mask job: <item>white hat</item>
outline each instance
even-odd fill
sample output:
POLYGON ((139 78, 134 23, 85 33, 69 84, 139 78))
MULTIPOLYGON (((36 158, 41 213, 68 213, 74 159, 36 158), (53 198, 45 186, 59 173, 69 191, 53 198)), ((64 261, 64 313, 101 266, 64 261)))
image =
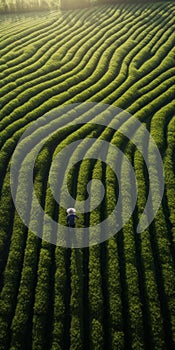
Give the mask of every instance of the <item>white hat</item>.
POLYGON ((67 214, 74 213, 76 213, 76 209, 74 208, 68 208, 67 210, 67 214))

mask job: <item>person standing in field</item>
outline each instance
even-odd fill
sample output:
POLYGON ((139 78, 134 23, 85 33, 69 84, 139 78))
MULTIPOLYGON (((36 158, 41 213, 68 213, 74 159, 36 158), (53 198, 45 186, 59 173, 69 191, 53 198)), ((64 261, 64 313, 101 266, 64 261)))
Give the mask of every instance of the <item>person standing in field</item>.
POLYGON ((75 226, 75 219, 79 217, 76 215, 76 210, 73 208, 68 208, 67 211, 67 222, 69 227, 74 228, 75 226))

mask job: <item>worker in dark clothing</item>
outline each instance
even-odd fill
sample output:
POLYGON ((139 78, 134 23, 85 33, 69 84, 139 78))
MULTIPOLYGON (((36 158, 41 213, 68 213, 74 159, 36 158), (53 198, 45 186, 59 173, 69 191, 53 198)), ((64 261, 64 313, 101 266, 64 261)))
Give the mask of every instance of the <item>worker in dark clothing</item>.
POLYGON ((75 226, 75 219, 79 217, 76 215, 76 210, 74 208, 70 208, 68 209, 67 210, 67 215, 68 213, 67 218, 67 222, 69 227, 74 228, 75 226))

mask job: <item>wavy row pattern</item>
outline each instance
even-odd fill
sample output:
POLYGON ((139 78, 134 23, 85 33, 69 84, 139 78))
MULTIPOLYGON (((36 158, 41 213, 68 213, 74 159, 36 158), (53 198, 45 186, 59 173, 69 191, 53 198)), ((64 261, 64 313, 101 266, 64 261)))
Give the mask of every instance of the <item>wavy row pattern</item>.
MULTIPOLYGON (((175 70, 174 3, 156 3, 111 5, 64 12, 59 11, 45 12, 39 14, 1 15, 0 70, 0 271, 0 344, 1 350, 14 349, 88 350, 143 349, 173 349, 175 345, 174 287, 175 283, 175 180, 174 148, 175 144, 175 102, 174 98, 175 70), (79 105, 77 122, 55 131, 47 140, 36 158, 33 176, 34 190, 40 204, 46 213, 57 222, 66 225, 66 210, 55 201, 50 185, 50 176, 58 177, 51 169, 60 151, 75 141, 82 140, 69 159, 65 159, 64 169, 77 160, 83 152, 87 159, 76 163, 68 173, 67 182, 71 195, 79 201, 88 199, 87 185, 92 178, 103 182, 105 194, 101 203, 91 211, 93 196, 84 214, 80 212, 77 227, 87 227, 98 224, 112 213, 119 196, 119 186, 116 176, 108 163, 109 153, 104 154, 105 161, 90 158, 91 152, 99 147, 95 141, 87 150, 86 141, 92 138, 110 143, 121 149, 134 169, 138 189, 137 202, 131 218, 116 235, 100 245, 75 249, 52 245, 42 238, 50 238, 51 223, 44 224, 44 217, 39 222, 33 214, 34 192, 28 191, 30 195, 25 197, 22 187, 17 189, 27 213, 28 221, 41 231, 40 238, 24 225, 15 208, 10 189, 10 167, 14 150, 25 130, 41 117, 57 107, 82 102, 94 102, 111 105, 126 110, 146 127, 156 142, 163 160, 165 176, 165 189, 161 205, 153 222, 143 233, 137 235, 137 225, 146 204, 149 188, 149 177, 143 157, 132 141, 119 132, 112 128, 113 120, 108 109, 104 112, 104 118, 108 118, 108 127, 103 126, 103 113, 101 117, 101 125, 97 125, 98 113, 91 106, 85 114, 79 105)), ((122 221, 128 208, 132 208, 133 198, 129 191, 131 179, 131 174, 126 162, 116 159, 121 181, 120 185, 124 194, 121 215, 122 221)), ((143 147, 150 148, 141 128, 137 131, 143 147)), ((64 197, 65 183, 60 180, 60 198, 64 197)), ((132 127, 132 116, 123 123, 126 128, 132 127)), ((159 184, 155 173, 155 185, 159 193, 159 184)), ((56 170, 62 172, 63 164, 58 164, 56 170)), ((32 135, 28 135, 24 141, 30 143, 32 135)), ((151 169, 151 161, 157 164, 156 157, 148 162, 151 169)), ((75 116, 73 108, 68 116, 75 116)), ((32 158, 32 149, 27 156, 32 158)), ((116 232, 119 224, 116 219, 116 232)), ((49 126, 55 126, 53 120, 49 126)))

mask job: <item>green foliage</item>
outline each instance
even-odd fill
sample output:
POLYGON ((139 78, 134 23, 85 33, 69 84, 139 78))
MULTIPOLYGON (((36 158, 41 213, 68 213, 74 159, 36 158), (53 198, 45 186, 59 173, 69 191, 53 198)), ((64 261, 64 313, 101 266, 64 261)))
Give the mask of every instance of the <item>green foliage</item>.
POLYGON ((82 252, 79 248, 79 250, 73 250, 71 256, 71 286, 70 309, 71 320, 70 331, 70 349, 73 350, 83 349, 83 328, 82 324, 83 310, 83 281, 82 276, 83 278, 82 265, 82 252))
MULTIPOLYGON (((174 159, 175 140, 174 107, 174 3, 163 2, 144 4, 139 3, 96 6, 92 8, 62 12, 55 11, 35 14, 1 17, 0 102, 0 171, 1 175, 0 188, 0 346, 1 350, 15 349, 61 349, 82 350, 87 341, 87 349, 163 349, 174 348, 175 340, 174 294, 175 202, 174 159), (31 123, 58 106, 82 101, 109 103, 128 111, 142 122, 150 131, 162 155, 165 174, 165 194, 154 221, 140 236, 136 232, 136 227, 145 207, 149 188, 148 174, 152 169, 152 163, 157 164, 157 159, 145 143, 144 135, 138 130, 138 135, 143 144, 150 152, 148 173, 141 153, 119 131, 113 132, 110 112, 101 115, 101 122, 109 120, 109 128, 96 127, 94 123, 95 112, 90 110, 84 115, 79 115, 78 124, 57 131, 49 138, 37 157, 33 176, 35 193, 45 212, 56 221, 66 225, 66 211, 56 203, 49 183, 50 167, 59 151, 74 141, 83 139, 70 160, 76 161, 84 148, 87 139, 92 137, 110 142, 124 152, 133 166, 136 175, 138 188, 137 204, 133 215, 120 232, 103 244, 84 249, 67 249, 52 245, 40 239, 24 226, 13 205, 10 186, 10 165, 13 152, 21 135, 31 123), (91 119, 92 124, 81 124, 87 117, 91 119)), ((90 179, 98 179, 106 185, 105 199, 95 208, 84 215, 80 213, 77 226, 82 227, 98 223, 112 212, 117 202, 118 190, 117 179, 111 168, 98 160, 86 159, 70 170, 67 181, 71 195, 78 200, 87 200, 87 185, 90 179)), ((131 182, 129 169, 122 161, 119 165, 123 198, 121 215, 122 219, 126 209, 131 208, 133 198, 130 194, 131 182)), ((32 198, 25 197, 22 187, 18 187, 17 196, 22 197, 22 204, 32 224, 42 229, 43 238, 48 239, 51 233, 51 225, 38 222, 32 207, 32 198)), ((1 4, 0 11, 18 11, 20 4, 29 12, 29 4, 5 1, 1 4)), ((160 197, 160 185, 157 179, 157 171, 155 166, 152 174, 155 186, 153 196, 160 197)), ((58 5, 41 1, 37 5, 40 9, 58 5)), ((59 163, 53 176, 55 182, 63 166, 59 163)), ((109 157, 118 162, 114 154, 107 152, 106 163, 109 157)), ((65 192, 65 184, 60 184, 62 197, 65 192)), ((116 115, 119 122, 123 120, 123 113, 116 115)), ((95 196, 91 196, 89 206, 93 205, 95 196)), ((91 187, 98 198, 98 188, 91 187)), ((124 124, 130 129, 130 119, 124 124)), ((69 166, 70 159, 65 159, 65 165, 69 166)), ((94 228, 93 234, 102 234, 94 228)), ((37 8, 34 1, 30 9, 37 8)), ((97 147, 95 143, 87 153, 97 147)), ((19 176, 25 177, 25 173, 20 172, 19 176)), ((118 227, 118 223, 114 218, 113 223, 118 227)), ((42 130, 38 130, 38 136, 42 134, 42 130)), ((31 142, 29 137, 23 142, 31 142)), ((31 192, 27 182, 25 187, 31 192)))

